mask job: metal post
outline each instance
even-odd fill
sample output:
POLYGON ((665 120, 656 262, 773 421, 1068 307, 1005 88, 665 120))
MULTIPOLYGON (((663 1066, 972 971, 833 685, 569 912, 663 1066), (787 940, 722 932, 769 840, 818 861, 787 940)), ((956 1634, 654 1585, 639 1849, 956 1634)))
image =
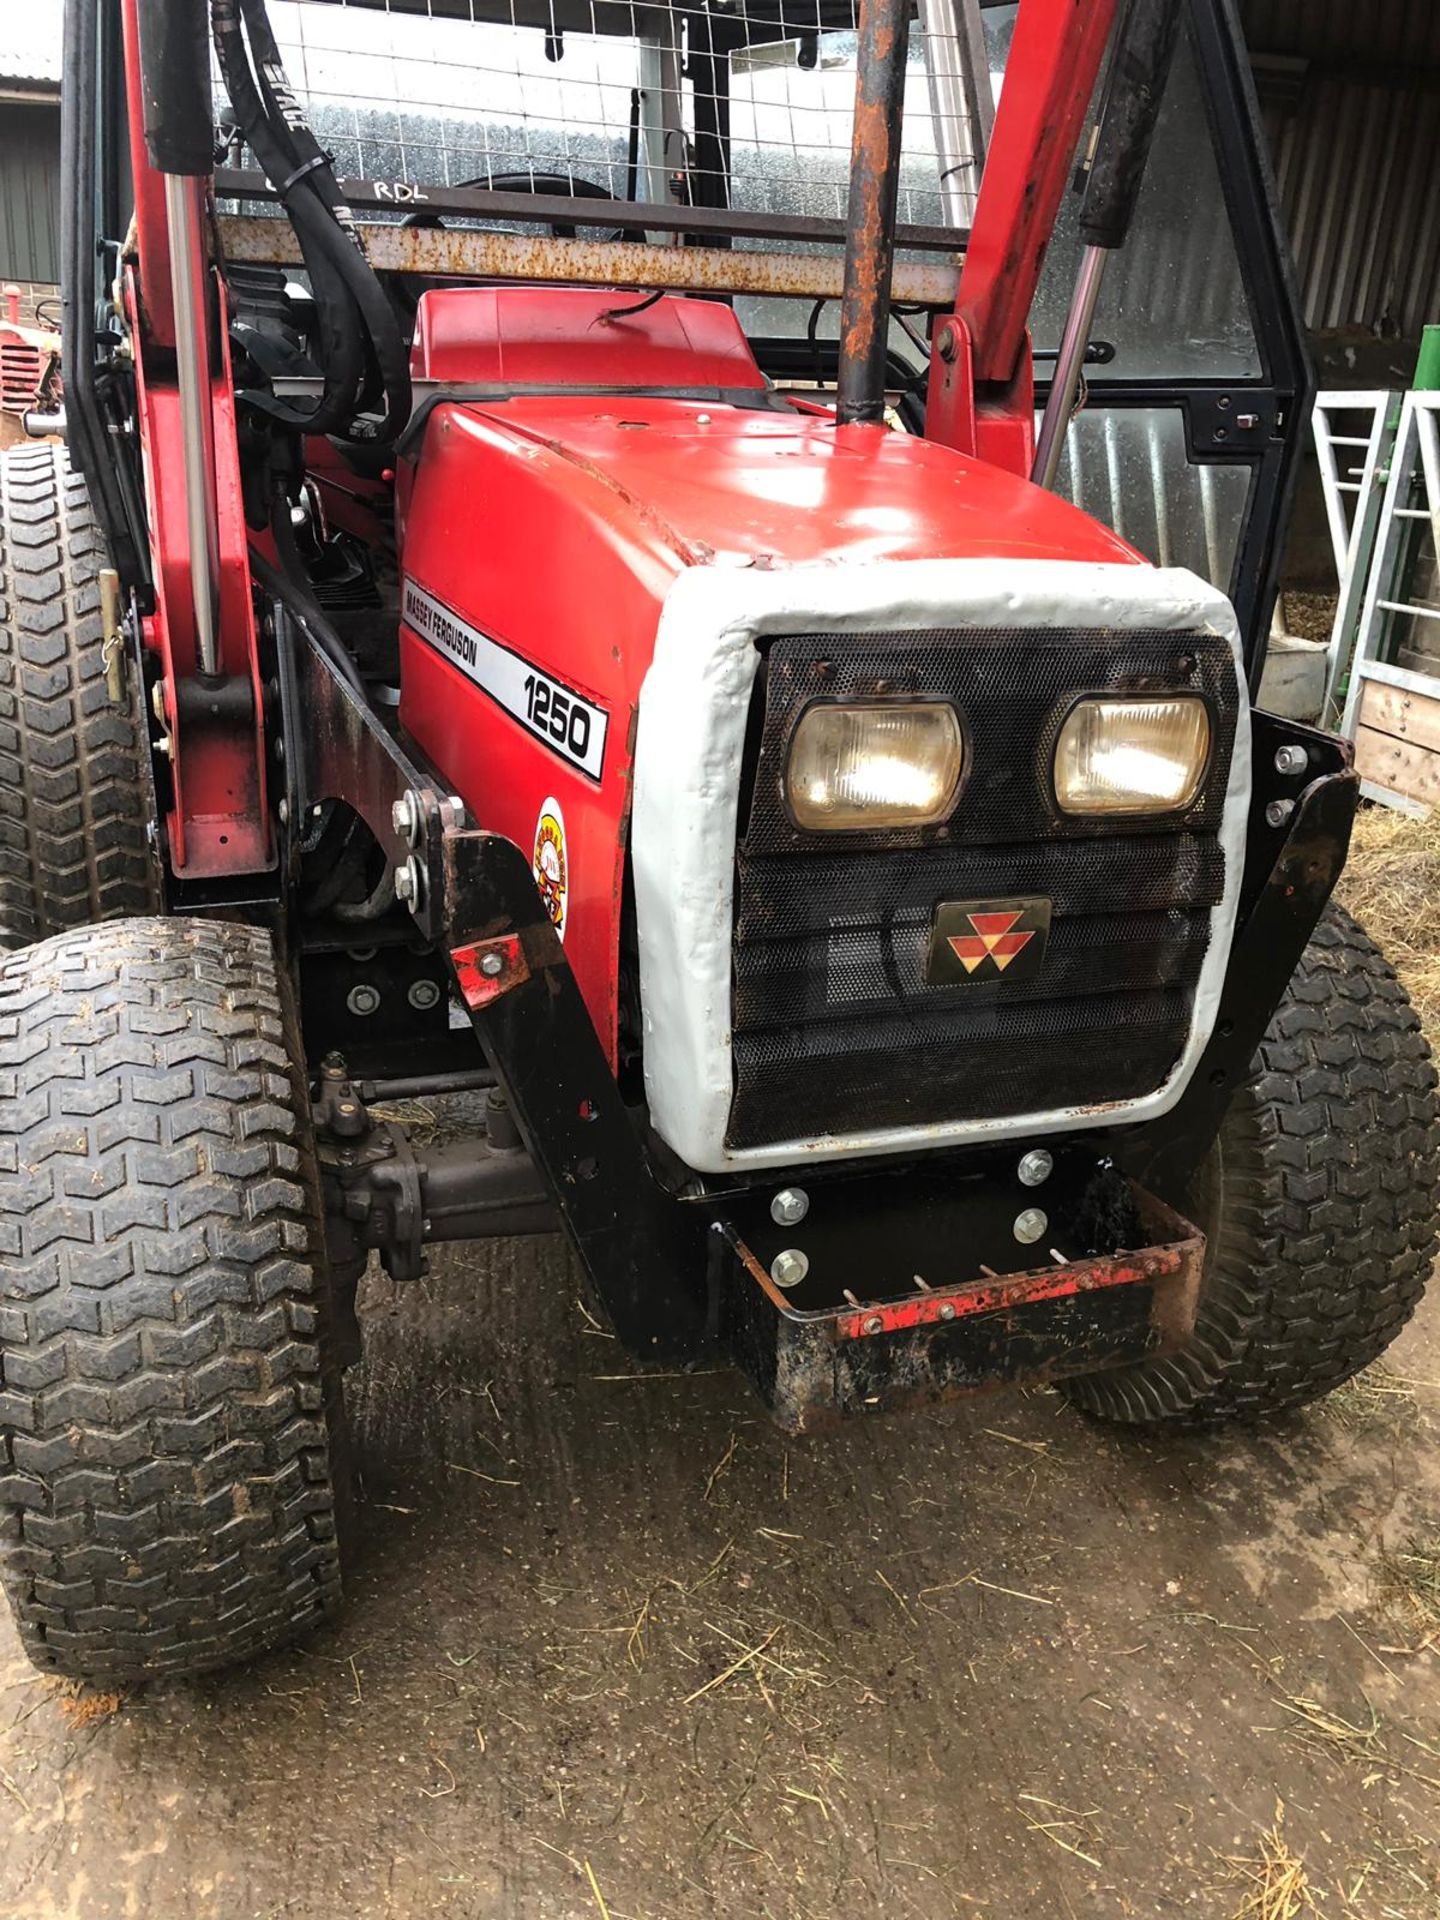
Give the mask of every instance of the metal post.
POLYGON ((890 302, 910 0, 860 0, 857 66, 837 389, 837 418, 841 424, 877 423, 883 420, 890 302))
POLYGON ((1053 486, 1065 445, 1065 439, 1079 385, 1108 255, 1106 247, 1092 246, 1085 247, 1058 354, 1055 371, 1038 438, 1032 477, 1037 484, 1048 489, 1053 486))
POLYGON ((918 22, 923 42, 931 111, 940 166, 940 191, 946 222, 957 228, 969 229, 994 117, 993 97, 978 0, 917 0, 918 22))
POLYGON ((203 180, 167 173, 164 180, 176 341, 176 362, 183 444, 188 539, 199 671, 213 678, 219 674, 219 525, 213 424, 210 407, 209 350, 205 300, 207 257, 202 224, 203 180))

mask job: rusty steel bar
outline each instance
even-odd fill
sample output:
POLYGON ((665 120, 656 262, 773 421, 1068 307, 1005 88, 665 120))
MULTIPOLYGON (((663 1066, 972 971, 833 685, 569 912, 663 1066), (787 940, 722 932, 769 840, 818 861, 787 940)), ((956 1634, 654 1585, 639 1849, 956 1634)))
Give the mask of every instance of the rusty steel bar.
POLYGON ((837 389, 837 416, 840 424, 877 423, 883 420, 908 30, 909 0, 861 0, 858 27, 857 66, 837 389))
MULTIPOLYGON (((371 265, 378 270, 411 273, 435 278, 539 281, 611 287, 838 298, 842 293, 842 261, 838 255, 780 253, 560 239, 547 236, 362 223, 357 227, 371 265)), ((224 259, 237 262, 285 264, 299 261, 298 243, 288 221, 276 218, 225 216, 217 221, 224 259)), ((892 268, 890 297, 897 301, 938 308, 948 307, 956 297, 958 264, 937 258, 934 262, 902 262, 892 268)))
MULTIPOLYGON (((407 214, 433 226, 443 220, 513 222, 560 227, 602 227, 698 237, 702 244, 729 245, 741 238, 783 245, 844 244, 847 228, 845 220, 740 208, 603 199, 470 186, 450 187, 348 177, 338 184, 345 203, 357 211, 407 214)), ((896 228, 897 247, 952 255, 964 248, 968 237, 965 226, 906 223, 896 228)), ((256 170, 221 168, 214 177, 218 200, 278 201, 278 191, 256 170)))

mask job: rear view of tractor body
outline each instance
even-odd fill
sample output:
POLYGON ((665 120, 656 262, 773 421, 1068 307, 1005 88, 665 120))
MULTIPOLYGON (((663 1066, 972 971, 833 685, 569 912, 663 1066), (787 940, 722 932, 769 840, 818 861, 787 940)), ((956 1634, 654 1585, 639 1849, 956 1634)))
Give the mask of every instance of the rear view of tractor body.
POLYGON ((5 456, 0 572, 7 805, 0 850, 0 1573, 35 1661, 81 1676, 198 1672, 273 1645, 334 1610, 350 1522, 341 1373, 362 1354, 355 1291, 372 1255, 408 1282, 437 1241, 563 1230, 624 1347, 673 1368, 731 1358, 781 1426, 795 1433, 1003 1383, 1056 1381, 1079 1406, 1118 1421, 1208 1420, 1293 1406, 1343 1381, 1393 1339, 1423 1288, 1432 1248, 1434 1073, 1396 979, 1360 929, 1329 906, 1357 797, 1342 743, 1252 709, 1306 371, 1225 5, 976 6, 666 9, 443 22, 365 7, 313 0, 283 49, 260 1, 68 0, 65 452, 35 447, 5 456), (1172 237, 1164 143, 1216 125, 1217 266, 1193 329, 1219 341, 1217 373, 1125 333, 1137 260, 1172 237), (418 165, 326 126, 323 71, 348 112, 367 59, 388 72, 418 165), (470 1130, 437 1146, 409 1137, 387 1100, 464 1095, 470 1130), (840 114, 850 137, 828 176, 819 133, 840 114), (1075 151, 1093 155, 1080 215, 1068 190, 1075 151), (547 112, 563 137, 552 154, 528 143, 547 112), (603 105, 568 124, 571 84, 603 105))

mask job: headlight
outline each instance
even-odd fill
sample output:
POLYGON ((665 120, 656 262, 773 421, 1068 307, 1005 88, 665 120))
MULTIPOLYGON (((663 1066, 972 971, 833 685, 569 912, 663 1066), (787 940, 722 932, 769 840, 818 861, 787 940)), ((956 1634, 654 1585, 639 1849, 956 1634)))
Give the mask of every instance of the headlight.
POLYGON ((1054 769, 1056 799, 1061 810, 1071 814, 1139 814, 1177 812, 1189 806, 1197 794, 1209 759, 1211 732, 1208 708, 1197 696, 1092 698, 1081 701, 1066 719, 1057 744, 1054 769))
POLYGON ((963 740, 955 709, 944 703, 891 704, 862 706, 815 704, 803 714, 791 743, 786 773, 786 792, 795 822, 804 829, 887 828, 927 824, 943 817, 955 797, 963 762, 963 740))

